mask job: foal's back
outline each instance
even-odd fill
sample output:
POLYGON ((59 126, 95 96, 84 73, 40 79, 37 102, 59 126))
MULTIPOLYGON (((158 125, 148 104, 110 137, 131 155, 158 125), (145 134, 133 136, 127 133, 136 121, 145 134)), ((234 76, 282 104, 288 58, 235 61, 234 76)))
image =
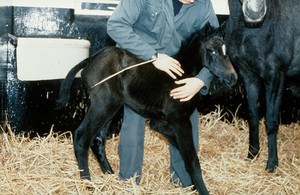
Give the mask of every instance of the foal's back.
POLYGON ((114 93, 113 98, 122 98, 123 103, 128 104, 131 108, 145 117, 149 118, 154 117, 160 119, 166 119, 170 113, 177 112, 179 109, 181 112, 185 112, 189 115, 196 106, 198 96, 195 96, 192 101, 182 103, 170 97, 170 91, 176 87, 175 80, 171 78, 168 74, 154 67, 154 65, 150 62, 145 64, 125 71, 106 81, 95 87, 91 90, 94 85, 112 75, 128 67, 142 62, 142 60, 130 53, 117 47, 109 47, 99 51, 98 53, 93 56, 90 63, 82 72, 82 79, 89 90, 90 96, 96 95, 99 96, 99 93, 114 93), (156 114, 161 112, 161 115, 156 114))

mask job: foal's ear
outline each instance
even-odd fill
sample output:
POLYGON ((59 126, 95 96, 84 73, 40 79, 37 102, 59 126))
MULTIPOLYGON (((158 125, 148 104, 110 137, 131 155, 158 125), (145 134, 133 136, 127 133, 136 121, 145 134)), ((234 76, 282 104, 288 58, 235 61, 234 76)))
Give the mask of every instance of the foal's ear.
POLYGON ((226 25, 227 22, 225 20, 217 30, 217 33, 219 36, 224 38, 225 35, 226 25))
POLYGON ((213 28, 209 22, 208 22, 204 25, 203 30, 203 31, 206 36, 210 35, 213 31, 213 28))

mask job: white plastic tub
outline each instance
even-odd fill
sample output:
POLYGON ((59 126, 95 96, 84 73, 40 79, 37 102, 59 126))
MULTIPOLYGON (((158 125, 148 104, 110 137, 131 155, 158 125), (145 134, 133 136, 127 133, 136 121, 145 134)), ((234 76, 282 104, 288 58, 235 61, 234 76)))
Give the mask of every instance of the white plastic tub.
POLYGON ((16 51, 17 65, 17 76, 19 80, 26 81, 49 80, 58 79, 62 79, 66 76, 70 69, 81 61, 89 56, 90 42, 86 40, 72 39, 48 38, 18 38, 18 43, 16 51))

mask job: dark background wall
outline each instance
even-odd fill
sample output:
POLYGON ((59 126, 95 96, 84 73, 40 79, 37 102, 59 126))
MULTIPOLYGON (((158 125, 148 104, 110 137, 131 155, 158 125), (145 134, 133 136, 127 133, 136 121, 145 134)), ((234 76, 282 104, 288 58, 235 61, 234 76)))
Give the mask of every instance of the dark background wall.
POLYGON ((5 118, 7 115, 6 109, 8 102, 7 94, 6 89, 7 77, 8 77, 7 73, 8 69, 11 69, 14 60, 13 53, 14 50, 10 48, 13 47, 9 42, 9 40, 7 36, 7 33, 11 33, 12 31, 12 18, 13 20, 12 12, 12 8, 10 7, 0 7, 0 111, 1 109, 0 122, 3 124, 6 119, 5 118))
POLYGON ((75 129, 83 117, 86 108, 83 105, 84 96, 82 92, 80 80, 76 79, 72 92, 72 97, 70 105, 62 110, 56 110, 55 105, 61 81, 62 80, 30 81, 20 81, 17 77, 17 68, 15 51, 17 46, 17 37, 41 37, 85 39, 91 42, 90 54, 94 53, 99 49, 106 46, 115 44, 106 34, 106 22, 108 18, 103 16, 95 16, 75 15, 73 9, 50 8, 16 7, 0 7, 0 26, 4 26, 0 31, 0 76, 1 120, 1 124, 8 122, 13 130, 18 132, 23 131, 37 132, 41 134, 48 132, 52 127, 54 131, 63 131, 75 129))

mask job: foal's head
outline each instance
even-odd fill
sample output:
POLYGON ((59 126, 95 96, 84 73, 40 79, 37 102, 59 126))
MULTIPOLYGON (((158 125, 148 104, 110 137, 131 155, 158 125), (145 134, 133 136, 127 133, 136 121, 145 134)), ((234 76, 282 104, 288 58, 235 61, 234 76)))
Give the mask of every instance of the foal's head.
POLYGON ((238 77, 236 72, 234 68, 226 51, 226 47, 225 43, 223 39, 223 32, 221 27, 217 29, 212 29, 211 25, 206 25, 203 30, 204 35, 203 38, 200 53, 201 51, 202 61, 203 65, 209 69, 223 84, 229 87, 233 86, 236 82, 238 77))
POLYGON ((215 29, 208 23, 199 31, 194 33, 183 45, 177 57, 182 65, 186 75, 188 77, 197 75, 203 66, 207 67, 222 83, 230 87, 235 84, 237 78, 237 74, 226 52, 226 47, 223 38, 223 33, 222 28, 215 29))

